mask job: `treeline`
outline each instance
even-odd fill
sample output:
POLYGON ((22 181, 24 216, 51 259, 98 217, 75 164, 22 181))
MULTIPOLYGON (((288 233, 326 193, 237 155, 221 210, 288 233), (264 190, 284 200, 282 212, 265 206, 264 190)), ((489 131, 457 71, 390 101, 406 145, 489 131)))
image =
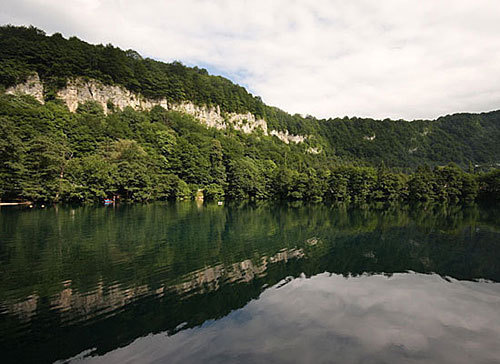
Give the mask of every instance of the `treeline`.
POLYGON ((414 173, 408 174, 392 172, 383 166, 375 167, 361 167, 349 166, 333 167, 324 170, 323 174, 319 175, 310 170, 305 173, 287 170, 282 171, 281 175, 277 176, 276 182, 278 187, 278 197, 290 200, 329 201, 363 203, 371 202, 412 201, 473 202, 478 198, 500 200, 500 170, 495 170, 485 173, 475 174, 465 172, 455 164, 450 164, 432 169, 428 167, 419 167, 414 173))
POLYGON ((276 138, 255 134, 243 134, 230 128, 226 130, 208 129, 189 116, 155 107, 150 111, 138 111, 128 108, 105 115, 99 104, 91 103, 81 105, 76 113, 71 113, 58 99, 42 105, 29 96, 0 95, 0 198, 5 201, 18 199, 34 201, 91 203, 115 196, 127 201, 144 201, 193 198, 201 189, 206 199, 272 199, 318 201, 324 200, 356 202, 410 200, 472 201, 479 197, 499 199, 500 193, 500 170, 481 174, 469 173, 452 164, 442 167, 420 168, 409 175, 382 165, 376 167, 355 163, 349 163, 323 153, 313 154, 307 153, 305 144, 285 144, 276 138))

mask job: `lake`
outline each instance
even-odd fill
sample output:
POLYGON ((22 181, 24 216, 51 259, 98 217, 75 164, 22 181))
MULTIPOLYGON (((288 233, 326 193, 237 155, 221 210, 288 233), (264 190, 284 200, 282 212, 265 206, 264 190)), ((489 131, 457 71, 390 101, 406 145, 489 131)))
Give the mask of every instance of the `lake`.
POLYGON ((282 363, 500 363, 500 211, 497 207, 416 205, 412 206, 373 206, 366 208, 319 205, 238 204, 223 206, 186 202, 108 207, 53 207, 42 209, 19 207, 1 207, 0 214, 0 358, 2 363, 36 362, 133 363, 282 363))

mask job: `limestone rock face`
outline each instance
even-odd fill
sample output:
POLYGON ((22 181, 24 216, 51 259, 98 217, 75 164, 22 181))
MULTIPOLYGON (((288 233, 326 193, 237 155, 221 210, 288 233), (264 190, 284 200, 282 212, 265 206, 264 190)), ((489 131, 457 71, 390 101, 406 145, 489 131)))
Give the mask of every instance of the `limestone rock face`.
POLYGON ((231 113, 228 118, 229 123, 230 123, 236 128, 234 129, 240 130, 245 133, 251 133, 255 131, 260 128, 263 131, 264 135, 268 135, 268 129, 266 121, 262 119, 257 119, 253 114, 249 113, 245 114, 241 114, 231 113))
POLYGON ((221 112, 219 106, 214 107, 200 106, 194 104, 190 102, 184 102, 176 104, 169 104, 170 109, 188 114, 194 117, 204 124, 209 127, 214 127, 218 129, 225 129, 226 125, 224 119, 221 115, 221 112))
POLYGON ((269 134, 277 137, 288 145, 291 142, 298 143, 302 143, 307 138, 305 137, 306 136, 289 134, 288 130, 284 131, 286 132, 273 130, 269 134))
POLYGON ((318 154, 322 151, 317 147, 309 147, 306 151, 311 154, 318 154))
POLYGON ((41 82, 37 73, 34 73, 28 77, 25 83, 19 84, 9 88, 6 91, 7 94, 24 94, 31 95, 41 103, 44 104, 43 85, 41 82))
MULTIPOLYGON (((251 113, 242 114, 221 112, 220 106, 197 105, 191 102, 170 103, 165 99, 148 99, 140 94, 134 93, 121 86, 113 85, 106 85, 99 81, 91 79, 77 78, 68 81, 66 87, 58 91, 57 96, 64 101, 71 112, 75 112, 80 104, 90 101, 95 101, 101 105, 105 113, 109 113, 108 104, 112 103, 114 107, 121 110, 128 106, 136 110, 149 110, 155 106, 160 106, 167 110, 173 110, 189 114, 208 127, 214 127, 218 129, 225 129, 230 126, 245 133, 253 133, 260 129, 263 135, 274 135, 287 144, 291 142, 300 143, 305 140, 305 136, 291 134, 287 131, 268 130, 267 122, 263 119, 258 119, 251 113)), ((44 88, 36 72, 24 83, 7 89, 5 93, 14 94, 28 94, 33 96, 42 103, 44 102, 43 94, 44 88)))
POLYGON ((134 93, 122 87, 106 85, 94 80, 86 80, 79 78, 69 81, 66 87, 58 92, 58 97, 64 101, 71 112, 75 112, 80 104, 89 101, 96 101, 101 105, 106 113, 109 112, 108 107, 108 102, 113 103, 114 107, 121 109, 129 106, 137 110, 148 110, 157 105, 169 110, 173 110, 185 113, 191 115, 207 126, 219 129, 224 129, 230 124, 237 130, 247 133, 253 132, 260 128, 263 131, 264 135, 268 135, 266 120, 258 119, 251 113, 243 114, 232 113, 224 115, 221 111, 218 105, 213 107, 196 105, 192 102, 168 103, 166 99, 162 99, 156 100, 144 98, 142 95, 134 93))
POLYGON ((81 78, 77 78, 69 81, 66 87, 60 90, 57 95, 64 101, 71 112, 75 112, 79 104, 89 101, 94 101, 99 103, 107 114, 108 110, 108 102, 111 102, 116 108, 122 109, 129 106, 135 109, 141 109, 148 110, 157 104, 166 108, 168 107, 166 100, 150 100, 145 98, 138 94, 133 93, 123 87, 106 85, 94 80, 85 80, 81 78))

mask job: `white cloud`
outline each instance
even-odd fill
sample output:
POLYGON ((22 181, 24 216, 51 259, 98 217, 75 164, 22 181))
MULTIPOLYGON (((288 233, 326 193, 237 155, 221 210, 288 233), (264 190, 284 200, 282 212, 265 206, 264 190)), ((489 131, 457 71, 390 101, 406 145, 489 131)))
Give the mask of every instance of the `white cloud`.
POLYGON ((223 73, 234 81, 248 86, 252 92, 263 97, 264 101, 293 113, 311 114, 319 117, 342 116, 368 116, 380 118, 433 118, 444 114, 462 111, 485 111, 500 108, 500 3, 496 0, 391 0, 387 1, 365 0, 350 1, 264 0, 196 0, 168 1, 152 0, 145 2, 126 0, 4 0, 0 14, 0 23, 32 24, 49 32, 60 32, 67 36, 75 35, 92 43, 112 43, 126 49, 132 48, 147 56, 165 61, 180 60, 190 65, 206 65, 223 73))

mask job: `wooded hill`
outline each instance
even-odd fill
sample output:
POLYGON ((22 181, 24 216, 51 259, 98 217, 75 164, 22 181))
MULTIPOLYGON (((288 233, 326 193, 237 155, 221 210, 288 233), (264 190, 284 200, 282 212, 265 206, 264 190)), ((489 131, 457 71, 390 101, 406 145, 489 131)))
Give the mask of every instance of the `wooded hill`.
POLYGON ((44 84, 44 105, 29 97, 0 94, 0 199, 18 198, 45 201, 94 201, 117 194, 130 201, 188 197, 201 188, 208 198, 272 198, 318 200, 325 199, 358 201, 404 199, 473 200, 478 192, 498 193, 498 172, 478 176, 475 164, 486 170, 500 162, 500 112, 477 114, 456 114, 429 121, 380 120, 349 118, 321 120, 290 114, 267 105, 241 87, 222 77, 209 75, 205 69, 187 67, 178 62, 165 63, 143 58, 133 50, 124 51, 111 45, 92 45, 73 37, 66 39, 57 33, 51 36, 36 28, 0 26, 0 90, 24 82, 31 73, 37 72, 44 84), (218 105, 226 112, 251 113, 266 120, 270 128, 307 136, 305 143, 286 145, 276 138, 255 134, 246 135, 229 128, 223 131, 205 128, 191 117, 157 107, 150 111, 118 110, 107 115, 94 103, 83 104, 76 113, 70 113, 55 94, 73 77, 93 78, 109 85, 117 84, 150 98, 165 98, 171 102, 190 101, 199 105, 218 105), (470 171, 470 175, 454 165, 440 168, 451 161, 470 171), (309 148, 317 148, 319 154, 308 153, 309 148))

